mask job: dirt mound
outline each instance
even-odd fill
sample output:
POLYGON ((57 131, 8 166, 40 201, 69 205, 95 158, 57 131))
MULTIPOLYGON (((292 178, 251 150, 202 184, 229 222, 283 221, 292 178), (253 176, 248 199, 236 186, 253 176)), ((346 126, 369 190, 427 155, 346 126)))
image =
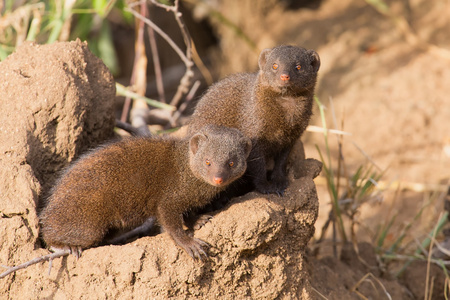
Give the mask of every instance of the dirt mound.
MULTIPOLYGON (((304 263, 306 245, 314 233, 314 225, 318 212, 318 201, 313 179, 320 172, 321 164, 315 160, 304 160, 303 149, 300 142, 292 170, 291 183, 284 197, 270 196, 264 197, 254 192, 236 199, 194 235, 210 243, 210 258, 204 262, 196 262, 176 246, 167 234, 141 238, 124 246, 104 246, 86 250, 78 261, 72 256, 53 261, 52 273, 47 275, 48 263, 34 265, 0 280, 0 296, 12 299, 35 298, 157 298, 180 297, 187 298, 210 297, 228 298, 231 294, 239 298, 309 298, 310 286, 304 263)), ((35 246, 38 239, 38 221, 36 215, 38 199, 53 180, 59 170, 88 147, 92 147, 112 135, 114 88, 113 80, 103 64, 88 51, 86 45, 78 41, 44 46, 28 44, 18 49, 16 53, 0 64, 2 134, 1 139, 1 170, 4 180, 1 184, 2 204, 0 221, 2 228, 0 259, 2 265, 16 265, 49 252, 35 246)))
POLYGON ((30 43, 21 47, 0 65, 0 102, 1 120, 0 153, 5 153, 10 158, 18 159, 31 166, 36 177, 42 185, 48 186, 55 176, 55 172, 59 170, 81 152, 112 136, 114 123, 113 106, 115 94, 115 86, 112 76, 102 62, 88 50, 87 44, 77 41, 69 43, 60 43, 44 46, 30 43))
MULTIPOLYGON (((2 179, 0 186, 1 203, 0 210, 0 260, 3 265, 14 265, 36 255, 33 251, 38 234, 38 221, 36 212, 39 200, 54 180, 57 172, 83 151, 112 136, 114 123, 114 115, 113 108, 115 93, 114 81, 104 64, 89 51, 86 44, 77 41, 43 46, 30 43, 18 48, 16 52, 0 64, 0 175, 2 179)), ((8 284, 4 279, 1 285, 8 284)))
MULTIPOLYGON (((24 298, 35 298, 46 297, 79 299, 86 297, 93 299, 119 298, 124 299, 166 299, 172 297, 178 298, 207 299, 214 297, 222 299, 250 297, 254 299, 295 298, 309 298, 310 286, 306 271, 303 267, 306 244, 314 232, 314 224, 317 214, 318 203, 311 175, 318 173, 321 164, 316 161, 304 161, 309 176, 293 181, 284 197, 271 196, 265 197, 252 193, 236 199, 225 209, 215 215, 211 221, 195 233, 196 237, 208 242, 211 246, 209 250, 210 258, 203 262, 196 262, 174 244, 166 233, 151 237, 144 237, 123 246, 106 246, 85 250, 78 261, 72 256, 54 261, 51 275, 47 276, 48 264, 44 263, 17 272, 14 276, 7 279, 3 290, 9 290, 10 298, 24 298)), ((43 249, 33 252, 34 257, 47 252, 43 249)))

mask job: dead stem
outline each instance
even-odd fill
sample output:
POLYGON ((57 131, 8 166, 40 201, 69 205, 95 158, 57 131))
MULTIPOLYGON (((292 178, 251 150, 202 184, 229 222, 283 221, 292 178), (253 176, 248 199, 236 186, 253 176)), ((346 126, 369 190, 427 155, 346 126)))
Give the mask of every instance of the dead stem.
POLYGON ((63 250, 61 251, 57 251, 57 252, 42 256, 33 259, 27 262, 17 266, 11 267, 5 272, 1 274, 0 273, 0 278, 3 278, 12 273, 18 270, 23 269, 43 261, 48 261, 51 263, 53 259, 66 256, 70 254, 70 250, 63 250))
POLYGON ((162 75, 161 66, 159 58, 156 40, 153 28, 149 26, 147 30, 149 39, 152 56, 153 61, 154 65, 154 70, 155 74, 157 91, 159 96, 159 100, 164 103, 166 103, 163 80, 162 79, 162 75))
MULTIPOLYGON (((380 280, 375 277, 372 273, 368 273, 362 277, 350 290, 353 292, 357 293, 360 296, 365 299, 368 299, 356 290, 362 283, 362 282, 367 281, 368 277, 370 277, 378 283, 379 285, 383 290, 387 298, 388 299, 392 300, 392 298, 380 280)), ((369 281, 375 289, 376 289, 375 285, 370 281, 369 281)))
MULTIPOLYGON (((181 79, 176 92, 170 102, 171 105, 178 107, 183 96, 189 92, 194 73, 192 69, 194 65, 192 58, 192 50, 193 44, 189 33, 182 17, 182 14, 179 10, 179 0, 175 0, 174 5, 170 6, 162 4, 154 0, 150 1, 156 6, 167 10, 173 13, 176 21, 179 27, 186 46, 185 54, 177 45, 163 30, 145 16, 132 9, 137 4, 130 4, 129 8, 124 9, 133 14, 135 18, 146 24, 154 31, 160 35, 173 49, 184 63, 186 68, 185 72, 181 79)), ((166 119, 173 127, 175 122, 172 113, 163 114, 163 118, 166 119)), ((160 87, 157 88, 161 99, 161 84, 160 87)), ((176 115, 182 114, 180 113, 176 115)))
MULTIPOLYGON (((433 288, 433 282, 432 282, 430 287, 430 271, 432 255, 432 250, 436 235, 438 230, 438 226, 435 226, 435 228, 432 235, 429 247, 427 262, 426 280, 425 285, 425 300, 427 299, 427 295, 429 294, 429 299, 431 299, 433 288)), ((441 213, 439 216, 438 220, 440 220, 441 219, 443 214, 441 213)))

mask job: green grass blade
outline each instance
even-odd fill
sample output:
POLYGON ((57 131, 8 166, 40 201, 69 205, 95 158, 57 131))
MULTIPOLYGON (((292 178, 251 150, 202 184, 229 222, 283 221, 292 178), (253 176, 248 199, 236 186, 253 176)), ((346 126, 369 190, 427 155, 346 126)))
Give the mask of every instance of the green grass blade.
POLYGON ((129 97, 133 99, 137 99, 146 101, 148 104, 154 107, 172 111, 176 111, 176 107, 173 106, 168 104, 162 103, 156 100, 151 99, 144 96, 142 96, 129 90, 124 86, 118 83, 116 83, 116 90, 117 94, 122 96, 129 97))
POLYGON ((333 211, 337 221, 338 227, 341 237, 344 242, 347 242, 347 237, 342 217, 341 209, 339 203, 339 197, 336 186, 335 182, 336 178, 335 179, 334 173, 331 166, 331 155, 328 140, 328 134, 325 116, 324 111, 324 107, 317 97, 315 95, 314 99, 317 104, 319 108, 322 124, 325 144, 327 159, 328 162, 326 162, 322 153, 317 145, 316 146, 320 157, 323 164, 326 176, 327 184, 332 200, 333 211))
MULTIPOLYGON (((396 218, 396 216, 393 216, 390 221, 387 225, 385 229, 383 229, 381 234, 379 238, 378 237, 377 245, 380 249, 384 244, 385 240, 389 232, 389 231, 394 223, 396 218)), ((389 252, 391 252, 390 250, 389 252)))
POLYGON ((434 236, 435 231, 437 233, 441 231, 444 225, 448 222, 447 217, 448 219, 448 212, 444 212, 446 213, 443 213, 436 226, 432 230, 429 234, 427 238, 421 243, 422 248, 418 248, 415 252, 415 254, 419 254, 423 251, 421 249, 427 248, 430 244, 432 239, 431 237, 435 237, 434 236))

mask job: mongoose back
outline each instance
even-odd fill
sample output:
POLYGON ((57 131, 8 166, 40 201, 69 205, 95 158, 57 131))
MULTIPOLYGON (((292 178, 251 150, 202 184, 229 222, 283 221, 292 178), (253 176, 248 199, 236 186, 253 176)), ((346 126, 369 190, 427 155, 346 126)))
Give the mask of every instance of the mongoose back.
POLYGON ((286 161, 293 144, 302 134, 308 125, 312 112, 313 98, 317 75, 320 65, 320 58, 315 51, 293 46, 279 46, 271 49, 266 49, 261 52, 259 59, 259 72, 235 74, 228 77, 213 85, 199 101, 192 117, 188 124, 190 134, 208 124, 212 124, 236 128, 252 140, 253 148, 248 159, 247 173, 252 180, 257 191, 264 193, 271 193, 282 194, 287 185, 286 170, 286 161), (267 178, 266 162, 267 159, 274 159, 274 166, 269 182, 267 178))
POLYGON ((191 208, 200 207, 207 204, 229 184, 243 175, 246 169, 246 161, 251 149, 251 142, 236 129, 213 126, 206 126, 189 138, 181 139, 169 138, 134 137, 102 146, 81 157, 65 171, 51 191, 47 204, 40 215, 42 237, 48 246, 61 249, 68 249, 78 257, 82 250, 99 244, 110 229, 129 229, 140 225, 150 217, 154 217, 175 242, 194 258, 201 258, 205 253, 202 247, 205 243, 188 235, 182 228, 183 222, 182 215, 191 208))

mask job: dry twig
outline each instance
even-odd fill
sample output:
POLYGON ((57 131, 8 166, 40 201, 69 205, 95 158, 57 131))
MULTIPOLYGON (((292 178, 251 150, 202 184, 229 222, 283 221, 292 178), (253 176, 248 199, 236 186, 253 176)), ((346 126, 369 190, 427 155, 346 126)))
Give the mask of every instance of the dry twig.
POLYGON ((159 100, 164 103, 166 103, 164 88, 162 77, 161 65, 160 62, 158 52, 154 30, 153 31, 152 27, 148 27, 148 33, 151 51, 152 53, 152 57, 154 65, 155 78, 157 90, 159 96, 159 100))
POLYGON ((3 278, 12 273, 18 270, 23 269, 35 264, 39 263, 43 261, 49 261, 50 263, 49 268, 49 272, 50 274, 51 267, 51 263, 53 259, 66 256, 70 254, 70 250, 62 250, 53 253, 35 258, 27 262, 17 266, 7 268, 9 269, 0 275, 0 278, 3 278))
MULTIPOLYGON (((142 96, 145 95, 146 87, 146 83, 147 59, 145 47, 144 36, 145 26, 144 22, 140 20, 136 20, 137 26, 137 31, 135 45, 135 58, 134 62, 132 80, 131 84, 135 87, 137 94, 142 96)), ((133 102, 131 113, 130 115, 131 119, 131 124, 136 127, 145 135, 149 135, 150 132, 147 126, 146 118, 148 117, 150 111, 146 102, 136 98, 133 102)), ((148 12, 146 1, 142 0, 139 2, 140 6, 140 11, 142 15, 146 16, 148 12)))
POLYGON ((193 85, 190 91, 187 95, 185 101, 181 104, 179 109, 175 112, 173 116, 173 120, 171 122, 172 124, 170 125, 175 126, 176 121, 180 118, 183 112, 184 112, 187 107, 189 103, 194 97, 195 94, 200 86, 201 82, 197 80, 193 85))
POLYGON ((364 299, 368 299, 357 290, 357 288, 363 283, 361 282, 367 281, 376 289, 374 283, 367 279, 370 277, 376 281, 383 290, 384 294, 386 295, 387 299, 392 300, 392 298, 390 294, 389 294, 384 286, 381 281, 377 278, 371 273, 368 273, 362 277, 351 289, 351 291, 357 293, 360 297, 364 299))
MULTIPOLYGON (((185 53, 178 46, 166 33, 150 20, 141 14, 132 9, 126 9, 128 11, 133 14, 136 19, 138 19, 146 24, 163 38, 173 49, 178 55, 183 62, 186 68, 186 71, 180 81, 177 91, 171 100, 170 104, 178 107, 183 95, 187 94, 189 91, 194 73, 192 69, 194 65, 192 58, 192 40, 183 20, 182 14, 179 10, 179 0, 175 0, 174 5, 170 6, 162 4, 154 0, 152 0, 152 3, 157 6, 173 13, 178 24, 186 46, 185 53)), ((172 113, 163 111, 165 112, 156 112, 159 116, 164 118, 172 124, 174 124, 172 113)), ((134 5, 130 5, 131 8, 134 5)))
POLYGON ((180 85, 178 87, 177 92, 172 99, 170 105, 178 106, 181 99, 184 94, 188 93, 191 84, 191 80, 194 74, 193 73, 192 68, 194 64, 192 60, 192 47, 191 45, 192 41, 190 35, 182 18, 182 14, 179 10, 179 0, 175 0, 174 4, 173 6, 169 6, 159 3, 155 0, 152 0, 152 3, 169 11, 172 11, 181 31, 186 46, 185 57, 184 62, 186 66, 186 71, 180 81, 180 85))
MULTIPOLYGON (((425 299, 429 294, 429 298, 430 300, 432 296, 433 288, 434 281, 433 279, 430 285, 430 269, 432 258, 432 251, 436 235, 437 235, 438 227, 439 226, 435 226, 432 237, 430 242, 427 260, 426 280, 425 285, 425 299)), ((442 217, 442 213, 441 213, 438 219, 439 221, 442 217)))

